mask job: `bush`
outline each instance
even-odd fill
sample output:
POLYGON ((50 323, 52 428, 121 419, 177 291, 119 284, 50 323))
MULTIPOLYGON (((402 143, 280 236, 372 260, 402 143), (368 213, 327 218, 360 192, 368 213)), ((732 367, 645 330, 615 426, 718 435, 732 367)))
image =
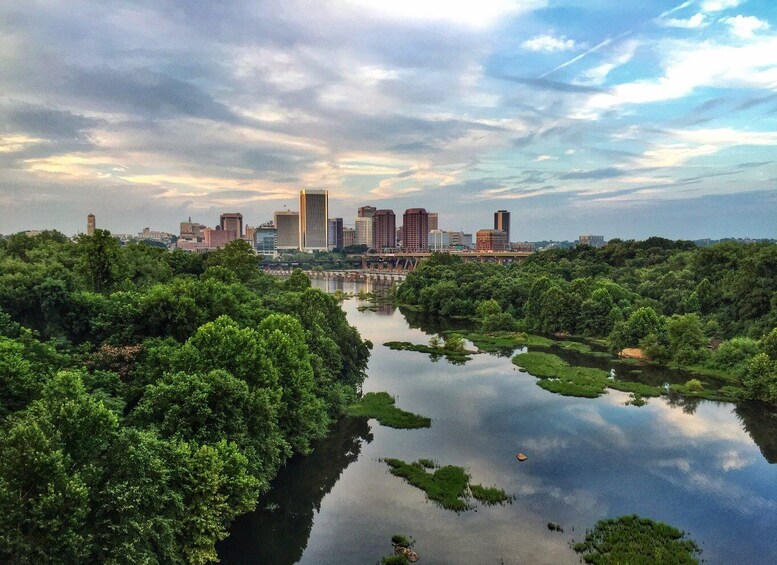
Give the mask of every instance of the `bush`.
POLYGON ((710 361, 712 366, 716 368, 727 369, 742 369, 747 361, 759 352, 759 346, 758 342, 750 338, 742 337, 735 337, 728 341, 722 343, 718 349, 713 354, 710 361))
POLYGON ((503 331, 518 331, 518 322, 509 313, 501 312, 502 313, 492 314, 484 318, 481 328, 482 331, 487 333, 503 331))

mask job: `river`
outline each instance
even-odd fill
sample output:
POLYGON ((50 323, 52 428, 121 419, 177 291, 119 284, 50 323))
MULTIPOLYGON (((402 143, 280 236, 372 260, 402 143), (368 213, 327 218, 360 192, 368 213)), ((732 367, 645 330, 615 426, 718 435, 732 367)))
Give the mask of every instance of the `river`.
MULTIPOLYGON (((480 354, 464 365, 454 365, 414 351, 392 351, 381 344, 392 339, 425 344, 440 325, 383 304, 377 311, 357 310, 364 303, 355 298, 342 302, 349 320, 374 346, 363 391, 386 391, 396 397, 398 407, 433 418, 431 429, 397 430, 381 426, 374 420, 343 420, 309 457, 288 461, 255 512, 236 519, 229 538, 217 546, 221 560, 228 564, 373 564, 391 552, 390 538, 395 532, 414 537, 422 564, 578 564, 579 559, 570 546, 600 519, 634 513, 670 524, 689 533, 703 549, 702 557, 707 563, 756 564, 777 563, 777 433, 777 416, 760 405, 651 399, 644 407, 625 406, 628 395, 612 390, 598 399, 562 397, 539 388, 535 378, 518 370, 508 357, 480 354), (475 483, 498 486, 517 498, 510 505, 476 508, 458 515, 425 500, 424 493, 388 473, 383 457, 395 457, 409 461, 425 458, 466 468, 475 483), (548 530, 548 521, 563 525, 563 533, 548 530), (529 459, 521 464, 514 456, 523 451, 529 459)), ((313 285, 329 291, 358 292, 365 284, 318 280, 313 285)))

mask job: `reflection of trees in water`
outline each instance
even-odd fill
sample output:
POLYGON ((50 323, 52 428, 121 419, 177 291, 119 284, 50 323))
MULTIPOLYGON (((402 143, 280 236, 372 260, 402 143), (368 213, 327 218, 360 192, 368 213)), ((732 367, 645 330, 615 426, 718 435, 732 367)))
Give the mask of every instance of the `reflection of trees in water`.
POLYGON ((372 442, 372 435, 366 418, 345 418, 335 425, 330 436, 316 444, 314 452, 306 457, 295 457, 282 468, 274 481, 270 492, 260 500, 256 511, 238 518, 232 526, 230 537, 216 546, 222 563, 230 564, 269 563, 282 565, 295 563, 300 559, 305 548, 313 525, 314 512, 319 510, 323 497, 330 492, 347 466, 358 459, 363 441, 372 442))
POLYGON ((765 459, 771 464, 777 463, 777 410, 762 403, 756 402, 743 402, 736 407, 735 412, 744 428, 759 448, 765 459))
POLYGON ((436 334, 448 330, 472 330, 477 329, 477 324, 471 320, 461 319, 452 319, 439 316, 435 316, 409 309, 400 305, 399 309, 401 313, 405 318, 410 328, 419 329, 428 334, 436 334))
POLYGON ((702 399, 697 397, 692 397, 680 395, 676 393, 670 392, 667 397, 668 405, 674 408, 682 408, 682 411, 686 414, 693 415, 698 407, 702 399))

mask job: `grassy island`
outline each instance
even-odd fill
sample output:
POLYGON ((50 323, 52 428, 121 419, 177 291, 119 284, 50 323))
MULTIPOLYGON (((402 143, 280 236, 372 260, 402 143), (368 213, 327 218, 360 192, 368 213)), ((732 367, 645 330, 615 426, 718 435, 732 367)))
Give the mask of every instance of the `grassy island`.
POLYGON ((447 348, 443 346, 433 346, 422 344, 414 344, 410 342, 396 341, 384 342, 384 346, 388 347, 393 350, 414 351, 428 354, 432 356, 443 357, 453 362, 465 362, 471 360, 471 355, 478 352, 459 349, 447 348))
POLYGON ((349 416, 375 418, 384 426, 400 429, 406 429, 427 428, 431 426, 431 419, 409 412, 400 409, 395 406, 395 399, 385 392, 370 392, 363 395, 360 401, 349 406, 347 412, 349 416))
POLYGON ((398 459, 388 458, 383 460, 390 468, 390 472, 394 475, 402 478, 412 485, 424 491, 429 499, 437 503, 444 508, 458 512, 469 510, 473 507, 469 502, 470 497, 488 505, 509 502, 513 499, 502 490, 495 487, 484 487, 480 485, 470 485, 470 475, 461 467, 450 465, 442 467, 433 464, 427 459, 409 463, 398 459))
POLYGON ((686 533, 666 524, 634 515, 599 521, 592 530, 587 531, 584 541, 574 545, 574 550, 581 554, 586 563, 605 565, 627 563, 631 565, 651 565, 657 563, 671 563, 679 565, 690 565, 699 563, 697 557, 702 551, 695 542, 687 537, 686 533))

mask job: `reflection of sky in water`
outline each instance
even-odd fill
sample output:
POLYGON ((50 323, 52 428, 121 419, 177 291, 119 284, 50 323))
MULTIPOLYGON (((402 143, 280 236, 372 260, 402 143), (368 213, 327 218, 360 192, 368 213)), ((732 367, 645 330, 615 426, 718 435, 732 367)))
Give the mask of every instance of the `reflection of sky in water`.
MULTIPOLYGON (((449 364, 443 359, 435 363, 421 353, 389 350, 381 345, 390 339, 425 343, 429 336, 419 329, 409 329, 400 312, 357 312, 358 300, 348 300, 342 305, 363 336, 375 343, 364 391, 386 390, 397 397, 398 406, 433 418, 432 428, 424 430, 392 430, 371 422, 374 441, 363 445, 358 461, 348 466, 330 493, 322 499, 301 563, 371 563, 390 550, 390 535, 401 532, 417 538, 417 549, 426 563, 530 563, 578 563, 578 558, 568 547, 569 539, 578 539, 600 518, 632 513, 667 522, 691 533, 704 549, 702 557, 711 563, 777 563, 777 502, 777 466, 768 464, 729 404, 701 402, 692 415, 662 399, 652 399, 642 408, 623 405, 628 396, 615 390, 596 400, 562 397, 539 389, 534 378, 517 370, 507 358, 479 354, 463 367, 449 364), (458 515, 424 501, 424 494, 388 473, 380 457, 399 457, 410 461, 423 457, 468 468, 475 483, 494 484, 519 497, 511 506, 483 508, 458 515), (545 525, 550 521, 564 524, 564 534, 550 532, 545 525), (527 453, 529 460, 521 464, 514 459, 518 450, 527 453)), ((361 286, 345 284, 339 288, 355 293, 361 286)))

